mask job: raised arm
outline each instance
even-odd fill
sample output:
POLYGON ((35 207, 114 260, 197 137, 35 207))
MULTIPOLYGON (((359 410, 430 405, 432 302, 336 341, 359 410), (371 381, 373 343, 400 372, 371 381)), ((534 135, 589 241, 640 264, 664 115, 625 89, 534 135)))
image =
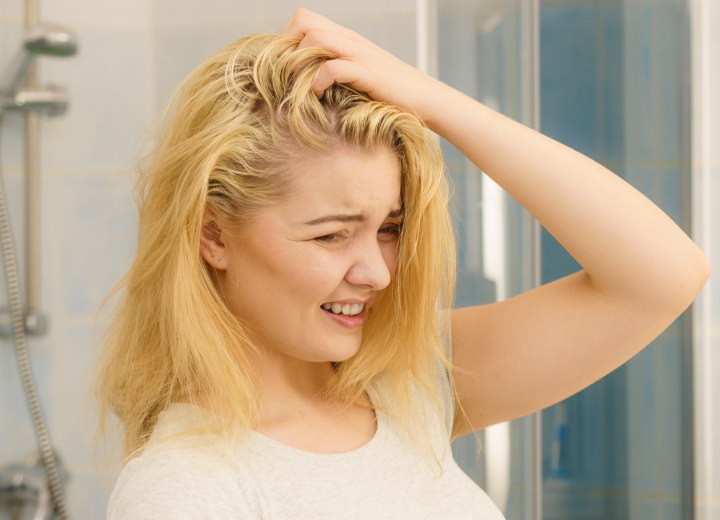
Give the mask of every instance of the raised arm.
POLYGON ((307 10, 298 11, 285 31, 302 39, 301 46, 321 46, 334 52, 339 57, 324 64, 313 87, 319 95, 334 82, 348 83, 378 99, 393 103, 418 115, 430 128, 447 139, 528 210, 556 238, 583 267, 582 271, 501 302, 454 310, 452 323, 454 372, 458 401, 468 417, 457 416, 454 435, 530 413, 572 395, 625 362, 664 330, 692 302, 710 274, 706 257, 667 215, 634 188, 596 162, 504 116, 402 62, 357 35, 307 10))
POLYGON ((706 257, 666 214, 630 185, 594 161, 542 135, 512 121, 455 92, 448 92, 444 114, 429 114, 428 123, 463 152, 537 218, 582 266, 582 271, 497 304, 456 310, 453 315, 453 351, 455 364, 473 375, 457 372, 458 399, 465 408, 472 425, 458 417, 456 434, 535 411, 574 394, 621 365, 657 336, 690 305, 710 274, 706 257))

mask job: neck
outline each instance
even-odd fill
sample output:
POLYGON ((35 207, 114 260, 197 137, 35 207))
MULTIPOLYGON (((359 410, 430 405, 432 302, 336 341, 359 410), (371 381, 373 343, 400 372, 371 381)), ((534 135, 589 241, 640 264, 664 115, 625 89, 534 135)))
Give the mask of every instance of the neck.
POLYGON ((323 392, 336 375, 330 362, 310 362, 284 356, 265 354, 259 359, 256 372, 260 383, 261 402, 265 403, 301 401, 317 401, 322 399, 323 392))

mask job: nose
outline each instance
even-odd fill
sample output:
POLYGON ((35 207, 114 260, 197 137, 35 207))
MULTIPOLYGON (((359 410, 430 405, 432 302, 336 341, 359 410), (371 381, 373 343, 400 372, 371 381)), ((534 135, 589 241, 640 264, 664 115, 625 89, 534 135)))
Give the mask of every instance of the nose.
POLYGON ((389 264, 393 260, 384 256, 380 243, 374 238, 364 242, 353 250, 353 262, 345 277, 346 281, 354 285, 364 285, 369 287, 378 292, 388 286, 391 280, 391 275, 389 264))

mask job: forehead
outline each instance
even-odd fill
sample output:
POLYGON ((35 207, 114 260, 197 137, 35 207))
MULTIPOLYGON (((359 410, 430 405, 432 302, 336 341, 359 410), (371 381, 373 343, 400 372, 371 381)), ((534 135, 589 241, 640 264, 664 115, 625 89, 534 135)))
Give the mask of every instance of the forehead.
POLYGON ((328 211, 349 211, 361 213, 370 213, 376 211, 387 213, 389 209, 394 209, 400 204, 401 182, 401 168, 399 158, 388 146, 379 146, 372 150, 366 151, 351 147, 342 148, 328 153, 306 152, 299 154, 295 162, 288 167, 288 181, 285 194, 280 202, 280 206, 304 214, 328 211))

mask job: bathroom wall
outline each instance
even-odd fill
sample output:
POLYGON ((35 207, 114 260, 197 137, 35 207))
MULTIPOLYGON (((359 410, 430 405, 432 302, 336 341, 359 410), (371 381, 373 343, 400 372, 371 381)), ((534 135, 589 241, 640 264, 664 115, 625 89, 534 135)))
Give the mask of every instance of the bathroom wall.
MULTIPOLYGON (((102 517, 117 471, 118 442, 112 438, 106 450, 93 457, 95 418, 89 391, 105 319, 97 311, 103 297, 128 266, 133 254, 136 218, 131 193, 133 181, 132 166, 148 129, 178 81, 216 48, 241 35, 261 31, 278 31, 300 2, 283 0, 260 3, 217 0, 202 3, 191 0, 42 0, 42 20, 69 26, 80 36, 80 55, 71 59, 41 59, 40 80, 67 86, 73 103, 66 117, 42 121, 42 308, 51 321, 49 335, 30 341, 36 378, 53 439, 70 472, 69 497, 72 514, 78 519, 102 517)), ((409 62, 415 62, 415 0, 369 0, 358 3, 309 0, 301 3, 360 31, 409 62)), ((0 338, 0 465, 19 461, 36 448, 20 388, 11 342, 0 338)), ((720 380, 708 378, 702 391, 713 398, 705 402, 702 442, 708 450, 707 462, 698 469, 705 477, 702 500, 696 507, 709 518, 720 517, 720 398, 720 380)), ((720 313, 710 296, 720 294, 720 240, 709 224, 720 221, 720 204, 707 205, 703 230, 706 250, 711 254, 716 275, 703 295, 707 372, 720 373, 720 313)), ((4 174, 17 242, 22 261, 21 120, 9 114, 1 127, 0 168, 4 174)), ((708 145, 704 163, 698 166, 707 181, 703 195, 707 201, 720 199, 720 104, 708 102, 699 112, 708 145)), ((21 0, 0 0, 0 71, 11 58, 20 41, 23 12, 21 0)), ((593 128, 605 129, 604 160, 619 160, 613 139, 626 130, 605 125, 615 117, 610 115, 593 128)), ((720 91, 720 63, 707 59, 708 70, 702 73, 708 92, 720 91)), ((720 26, 720 5, 713 0, 696 0, 714 22, 704 21, 706 28, 720 26)), ((702 37, 705 48, 720 56, 720 32, 706 30, 702 37)), ((569 143, 587 152, 596 152, 580 141, 587 133, 564 130, 569 143)), ((608 40, 617 28, 606 25, 608 40)), ((560 131, 560 127, 545 126, 546 132, 560 131)), ((597 101, 595 95, 574 101, 597 101)), ((0 306, 8 300, 0 292, 0 306)), ((559 121, 547 118, 546 125, 559 121)))
MULTIPOLYGON (((42 120, 42 310, 50 317, 50 334, 30 341, 35 375, 52 437, 71 475, 68 491, 70 509, 75 519, 102 518, 118 469, 119 442, 113 438, 94 456, 92 447, 96 420, 89 389, 106 319, 97 313, 102 300, 130 264, 134 248, 136 217, 132 195, 133 165, 149 129, 177 82, 214 50, 240 36, 260 31, 279 32, 290 15, 301 3, 359 31, 406 60, 415 61, 415 1, 368 0, 358 3, 277 0, 262 3, 232 0, 211 0, 203 3, 190 0, 41 0, 41 20, 70 27, 80 39, 80 53, 72 59, 41 59, 40 81, 66 86, 73 103, 65 117, 42 120)), ((0 338, 0 465, 20 461, 36 447, 20 387, 11 342, 0 338)), ((8 198, 22 266, 22 128, 20 116, 9 114, 2 126, 0 164, 7 184, 8 198)), ((0 71, 17 50, 22 35, 23 9, 21 0, 0 0, 0 71)), ((0 306, 8 300, 0 292, 0 306)))
MULTIPOLYGON (((69 507, 75 519, 102 518, 116 471, 111 459, 93 455, 93 440, 96 422, 89 391, 104 321, 98 317, 99 303, 127 266, 133 250, 134 210, 130 191, 132 184, 131 166, 144 129, 154 114, 154 33, 151 4, 143 0, 118 2, 81 0, 41 1, 41 20, 70 27, 80 38, 80 53, 72 59, 43 58, 39 66, 40 82, 64 85, 71 95, 71 107, 65 117, 41 120, 42 280, 41 309, 51 321, 48 335, 30 341, 35 377, 53 441, 71 475, 68 487, 69 507)), ((11 343, 3 339, 0 343, 0 465, 20 461, 36 447, 19 384, 11 343)), ((21 118, 11 113, 3 124, 1 163, 7 182, 15 236, 22 247, 21 159, 22 155, 21 118)), ((5 0, 1 9, 0 54, 6 60, 20 45, 23 10, 20 0, 5 0)), ((110 443, 110 453, 117 454, 116 443, 110 443)))

